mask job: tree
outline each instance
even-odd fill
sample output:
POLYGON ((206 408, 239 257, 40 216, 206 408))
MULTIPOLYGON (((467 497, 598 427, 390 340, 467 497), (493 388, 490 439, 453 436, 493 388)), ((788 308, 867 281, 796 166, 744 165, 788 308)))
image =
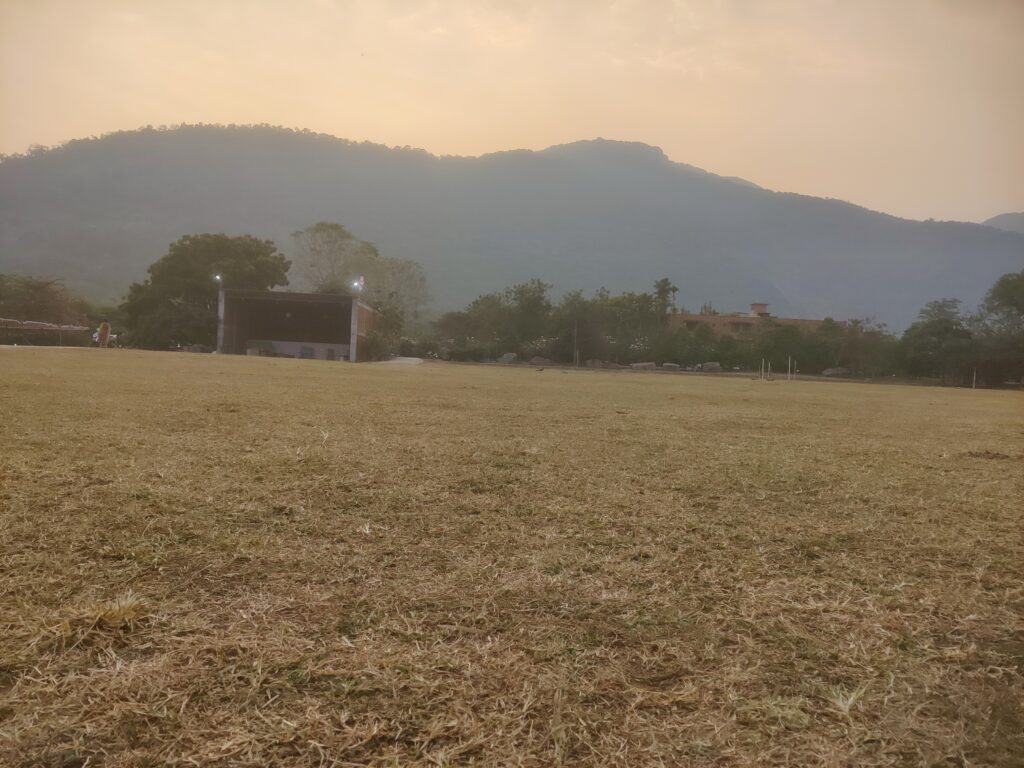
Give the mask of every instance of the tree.
POLYGON ((945 383, 958 383, 964 380, 975 357, 975 347, 972 334, 966 326, 960 311, 960 301, 955 299, 941 299, 927 303, 919 313, 918 320, 905 331, 901 340, 902 353, 907 372, 914 376, 934 377, 945 383))
POLYGON ((998 279, 988 293, 978 313, 969 320, 969 325, 974 333, 980 347, 979 353, 978 374, 985 384, 998 385, 1008 380, 1024 380, 1024 271, 1017 273, 1009 273, 998 279))
POLYGON ((795 355, 799 359, 803 340, 803 336, 797 327, 771 323, 769 327, 759 334, 754 341, 753 350, 755 354, 751 356, 750 364, 759 363, 761 358, 768 360, 777 373, 785 370, 790 357, 795 355))
POLYGON ((601 291, 591 299, 586 298, 583 291, 578 289, 566 293, 553 310, 551 320, 551 332, 555 339, 551 350, 555 357, 566 362, 577 362, 573 354, 578 352, 580 363, 592 358, 605 358, 608 353, 608 343, 605 312, 607 298, 601 291))
MULTIPOLYGON (((58 280, 17 275, 0 274, 0 318, 46 322, 61 325, 79 325, 90 326, 99 320, 100 311, 85 300, 72 293, 58 280)), ((87 344, 90 339, 89 333, 35 333, 25 337, 18 330, 0 329, 0 343, 10 342, 19 343, 23 340, 29 343, 40 345, 57 344, 72 345, 87 344)))
POLYGON ((401 310, 394 306, 385 306, 380 308, 367 337, 362 343, 359 349, 360 359, 373 360, 383 360, 398 354, 401 344, 401 333, 403 328, 404 320, 401 310))
POLYGON ((319 222, 303 230, 293 233, 292 237, 295 248, 295 261, 302 274, 316 291, 327 293, 350 293, 353 280, 373 270, 374 263, 380 256, 373 244, 358 239, 343 225, 331 222, 319 222))
POLYGON ((1006 274, 999 278, 987 294, 984 305, 987 311, 993 313, 1007 313, 1014 316, 1019 320, 1024 321, 1024 269, 1020 272, 1006 274))
POLYGON ((187 235, 171 245, 167 254, 149 267, 147 280, 132 285, 121 307, 132 344, 146 348, 165 349, 176 344, 199 344, 210 346, 215 344, 218 287, 232 288, 265 289, 288 284, 287 274, 290 264, 270 240, 260 240, 248 235, 233 237, 222 234, 187 235))
POLYGON ((928 302, 919 312, 917 322, 944 322, 955 325, 962 322, 961 309, 962 302, 958 299, 945 298, 928 302))
POLYGON ((88 322, 91 318, 91 307, 86 301, 74 295, 58 280, 25 276, 0 274, 0 317, 23 320, 33 320, 61 324, 78 324, 88 322))
POLYGON ((292 235, 296 259, 303 276, 317 292, 352 294, 352 282, 362 276, 365 280, 362 298, 379 308, 388 307, 398 309, 405 318, 414 318, 429 299, 426 278, 420 265, 410 260, 383 256, 372 243, 358 239, 343 225, 332 222, 319 222, 292 235))
POLYGON ((874 377, 882 374, 893 367, 894 357, 897 341, 888 331, 885 325, 867 318, 862 320, 856 319, 849 321, 846 326, 839 352, 841 365, 850 369, 857 374, 874 377))
POLYGON ((654 293, 656 300, 657 307, 662 314, 668 313, 670 309, 675 308, 675 297, 680 289, 667 278, 661 278, 654 283, 654 293))
POLYGON ((503 297, 510 309, 511 335, 514 342, 521 345, 541 339, 548 329, 552 305, 548 294, 552 286, 536 278, 523 283, 516 284, 504 292, 503 297))
POLYGON ((363 273, 368 281, 363 294, 365 298, 379 307, 388 306, 396 308, 400 311, 404 320, 417 318, 422 308, 429 300, 426 277, 420 265, 412 260, 389 257, 380 257, 377 268, 363 273))

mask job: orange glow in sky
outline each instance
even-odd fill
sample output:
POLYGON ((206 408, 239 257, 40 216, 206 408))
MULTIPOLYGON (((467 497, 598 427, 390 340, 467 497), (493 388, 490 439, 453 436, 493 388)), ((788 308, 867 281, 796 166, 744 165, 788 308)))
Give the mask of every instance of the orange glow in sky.
POLYGON ((1024 206, 1024 0, 586 0, 582 2, 327 0, 0 0, 0 153, 138 126, 188 122, 277 124, 392 145, 412 145, 439 154, 471 155, 513 148, 537 148, 595 136, 642 141, 659 146, 673 159, 725 175, 739 176, 770 188, 840 198, 905 217, 977 220, 1024 206))

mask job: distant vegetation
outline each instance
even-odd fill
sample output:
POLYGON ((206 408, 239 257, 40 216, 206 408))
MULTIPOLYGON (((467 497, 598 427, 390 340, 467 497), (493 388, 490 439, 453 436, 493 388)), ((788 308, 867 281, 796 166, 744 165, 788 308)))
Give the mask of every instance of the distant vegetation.
MULTIPOLYGON (((60 325, 95 327, 101 320, 114 315, 114 307, 99 306, 77 295, 58 280, 6 274, 0 274, 0 318, 38 321, 60 325)), ((83 345, 89 343, 90 336, 84 333, 64 334, 37 332, 26 334, 5 328, 0 334, 0 343, 44 345, 83 345)))
POLYGON ((347 142, 333 137, 270 127, 187 126, 120 133, 0 160, 0 272, 53 277, 91 298, 117 301, 176 240, 189 233, 220 232, 272 240, 295 263, 290 282, 296 289, 310 288, 294 233, 317 221, 342 222, 355 239, 371 241, 390 258, 417 262, 429 283, 435 310, 462 308, 471 298, 540 277, 558 298, 575 287, 590 295, 604 285, 617 294, 641 291, 665 274, 680 286, 679 301, 689 306, 743 307, 754 301, 768 302, 778 314, 799 317, 875 317, 900 331, 913 322, 917 309, 934 297, 957 296, 974 307, 999 275, 1024 268, 1024 235, 973 224, 905 221, 842 202, 774 192, 670 161, 656 148, 636 143, 586 141, 537 152, 505 152, 477 158, 435 157, 421 151, 347 142))
POLYGON ((287 273, 291 263, 279 253, 274 243, 249 236, 231 237, 221 234, 187 235, 171 245, 167 254, 149 267, 147 280, 132 285, 121 308, 121 317, 129 329, 129 343, 142 348, 165 349, 177 344, 197 344, 212 348, 216 341, 218 291, 221 286, 252 289, 267 289, 288 284, 287 273))
MULTIPOLYGON (((976 373, 980 384, 996 385, 1024 377, 1024 272, 1006 274, 997 281, 976 313, 965 313, 958 299, 929 301, 900 338, 871 321, 838 322, 828 319, 813 331, 766 321, 764 329, 748 340, 713 334, 707 326, 692 330, 670 323, 677 287, 666 279, 659 280, 652 291, 613 295, 603 288, 590 297, 574 290, 555 302, 549 297, 550 286, 537 279, 477 298, 462 311, 444 314, 435 324, 436 337, 406 342, 406 353, 434 354, 460 360, 491 360, 511 351, 523 359, 540 357, 563 363, 593 359, 619 363, 650 362, 692 365, 713 361, 728 367, 756 369, 763 358, 778 371, 785 371, 790 359, 795 359, 803 373, 817 373, 830 368, 846 368, 851 375, 870 377, 893 375, 932 379, 951 384, 970 384, 976 373)), ((703 315, 715 312, 709 304, 700 308, 703 315)))
POLYGON ((996 216, 984 222, 986 225, 1012 232, 1024 234, 1024 211, 1017 213, 1007 213, 996 216))
POLYGON ((67 289, 60 281, 16 275, 0 274, 0 318, 6 318, 22 320, 35 320, 59 324, 78 324, 88 322, 95 318, 99 310, 87 301, 67 289))
MULTIPOLYGON (((603 287, 589 296, 575 289, 554 300, 548 283, 536 278, 477 298, 460 311, 446 313, 430 323, 417 314, 427 294, 425 277, 416 262, 382 256, 372 244, 358 240, 341 224, 322 222, 294 234, 308 279, 323 292, 351 292, 354 276, 368 277, 364 298, 382 312, 367 349, 374 358, 400 353, 485 362, 511 352, 525 360, 538 357, 561 363, 583 364, 590 359, 624 364, 638 362, 674 363, 686 366, 714 361, 728 368, 755 369, 763 359, 780 372, 795 358, 802 373, 818 373, 829 368, 847 369, 851 375, 869 377, 899 375, 956 384, 977 383, 995 385, 1024 377, 1024 272, 1004 274, 991 288, 976 312, 965 312, 957 298, 929 301, 900 338, 871 320, 836 321, 828 318, 813 331, 766 321, 764 327, 748 340, 714 333, 705 326, 693 330, 670 322, 680 289, 667 278, 657 279, 651 291, 613 294, 603 287)), ((220 286, 263 289, 289 285, 290 263, 273 242, 248 236, 188 235, 172 244, 166 255, 149 267, 147 280, 133 284, 113 319, 127 331, 122 340, 133 346, 155 349, 194 344, 211 347, 215 344, 217 291, 220 286)), ((68 323, 96 318, 101 312, 54 281, 0 274, 0 316, 68 323)), ((709 302, 700 306, 700 314, 718 314, 709 302)))
POLYGON ((351 293, 353 278, 360 277, 365 280, 360 290, 364 299, 378 306, 389 305, 406 317, 415 319, 428 300, 427 282, 422 269, 417 262, 382 255, 372 243, 357 239, 343 225, 331 222, 320 222, 292 235, 296 266, 315 291, 326 293, 351 293))

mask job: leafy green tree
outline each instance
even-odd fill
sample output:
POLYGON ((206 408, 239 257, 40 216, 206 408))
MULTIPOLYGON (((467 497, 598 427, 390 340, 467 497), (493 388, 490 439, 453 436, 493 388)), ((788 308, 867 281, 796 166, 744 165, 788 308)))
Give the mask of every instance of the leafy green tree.
POLYGON ((902 356, 909 375, 939 378, 943 383, 962 383, 975 359, 975 347, 972 333, 966 326, 960 311, 960 301, 955 299, 941 299, 927 303, 919 313, 918 320, 905 331, 901 340, 902 356))
POLYGON ((537 340, 543 337, 549 328, 552 305, 548 294, 552 286, 538 279, 532 279, 526 282, 514 285, 504 291, 503 298, 509 309, 510 331, 510 342, 520 346, 537 340))
POLYGON ((551 351, 555 358, 568 362, 573 362, 573 353, 577 350, 581 364, 592 358, 605 359, 613 357, 608 330, 608 292, 602 289, 592 298, 587 298, 581 290, 571 291, 564 295, 553 310, 551 320, 552 335, 556 338, 551 351))
POLYGON ((266 289, 288 283, 287 274, 290 264, 270 240, 260 240, 248 235, 233 237, 222 234, 198 234, 183 237, 171 245, 167 254, 149 267, 147 280, 132 285, 121 308, 133 344, 144 348, 165 349, 176 344, 198 344, 214 346, 216 335, 218 289, 222 286, 228 288, 266 289))
POLYGON ((987 294, 984 304, 986 311, 995 314, 1000 314, 1004 313, 1009 317, 1019 322, 1024 322, 1024 271, 1006 274, 999 278, 987 294))
MULTIPOLYGON (((70 291, 58 280, 28 276, 0 274, 0 318, 20 320, 40 321, 62 325, 76 325, 94 327, 103 315, 101 310, 70 291)), ((6 329, 0 330, 0 343, 19 343, 23 341, 36 345, 87 345, 92 337, 87 332, 63 333, 35 333, 25 337, 18 330, 6 329)))
POLYGON ((616 362, 633 362, 648 361, 653 357, 658 335, 664 324, 664 313, 659 310, 656 297, 649 293, 628 292, 609 297, 606 302, 608 311, 609 335, 614 344, 616 362))
POLYGON ((473 336, 473 330, 468 313, 464 311, 453 311, 441 315, 433 324, 433 329, 438 338, 449 346, 462 346, 468 337, 473 336))
POLYGON ((0 274, 0 317, 21 320, 31 320, 61 324, 77 324, 90 322, 92 313, 92 309, 88 302, 73 294, 58 280, 25 276, 0 274))
POLYGON ((943 322, 953 325, 961 324, 963 320, 961 310, 962 303, 959 299, 945 298, 928 302, 918 313, 917 322, 943 322))
POLYGON ((426 278, 420 265, 410 260, 383 256, 372 243, 358 239, 343 225, 332 222, 319 222, 292 235, 297 267, 313 289, 319 292, 347 294, 352 293, 352 282, 361 276, 366 280, 362 298, 378 308, 398 309, 406 319, 415 318, 429 299, 426 278))
POLYGON ((983 383, 997 386, 1009 380, 1024 382, 1024 272, 1004 274, 990 289, 977 315, 971 318, 969 324, 979 344, 978 371, 983 383))
POLYGON ((386 305, 378 308, 378 313, 366 338, 358 352, 359 360, 381 360, 390 358, 399 353, 404 322, 404 314, 399 307, 386 305))
POLYGON ((374 244, 357 239, 344 225, 332 222, 320 222, 292 234, 295 267, 317 292, 351 294, 353 280, 374 272, 374 264, 380 257, 374 244))
POLYGON ((789 357, 795 357, 799 360, 803 345, 803 335, 798 328, 793 326, 772 324, 759 335, 753 345, 755 353, 754 358, 748 362, 751 367, 762 358, 770 362, 774 372, 785 372, 789 357))
POLYGON ((657 307, 662 314, 668 313, 671 309, 675 308, 675 297, 680 289, 667 278, 661 278, 654 283, 654 294, 657 307))
POLYGON ((510 335, 509 308, 502 295, 493 293, 483 295, 474 300, 464 311, 445 313, 433 324, 441 347, 456 360, 478 360, 491 358, 510 350, 506 349, 510 335))
POLYGON ((840 365, 860 375, 871 377, 875 377, 893 369, 896 357, 897 341, 887 330, 884 324, 878 324, 869 319, 862 320, 854 319, 846 324, 839 352, 840 365))

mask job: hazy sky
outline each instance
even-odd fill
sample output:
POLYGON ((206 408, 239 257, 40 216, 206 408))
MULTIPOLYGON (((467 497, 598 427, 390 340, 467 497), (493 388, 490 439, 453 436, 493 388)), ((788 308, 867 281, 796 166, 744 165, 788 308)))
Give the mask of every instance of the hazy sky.
POLYGON ((392 145, 411 145, 441 154, 476 154, 519 147, 536 148, 596 136, 660 145, 671 158, 776 189, 836 197, 904 216, 978 220, 1006 211, 1024 210, 1024 0, 583 0, 579 2, 356 0, 0 0, 0 153, 136 126, 196 122, 279 124, 392 145))

